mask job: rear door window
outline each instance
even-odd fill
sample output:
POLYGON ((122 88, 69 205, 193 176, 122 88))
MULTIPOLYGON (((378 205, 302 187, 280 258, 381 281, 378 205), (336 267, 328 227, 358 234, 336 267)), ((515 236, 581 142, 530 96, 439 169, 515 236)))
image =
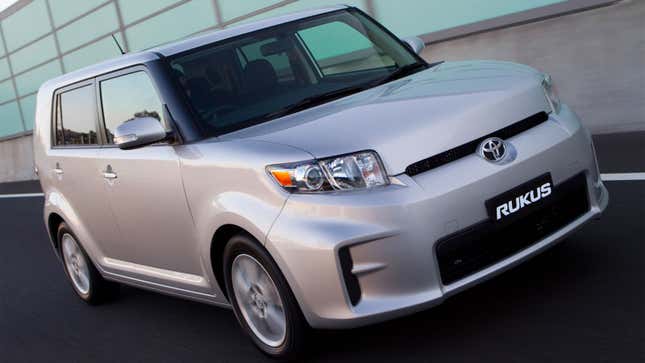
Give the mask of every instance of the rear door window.
POLYGON ((100 81, 101 96, 104 122, 106 133, 106 139, 108 144, 114 144, 113 138, 116 128, 122 124, 135 118, 144 117, 151 117, 157 119, 165 125, 163 118, 163 105, 150 78, 146 72, 142 71, 138 71, 100 81))
POLYGON ((98 145, 97 118, 96 102, 94 89, 94 85, 88 85, 60 93, 58 105, 55 129, 55 135, 56 145, 68 146, 73 145, 87 146, 94 145, 98 145))

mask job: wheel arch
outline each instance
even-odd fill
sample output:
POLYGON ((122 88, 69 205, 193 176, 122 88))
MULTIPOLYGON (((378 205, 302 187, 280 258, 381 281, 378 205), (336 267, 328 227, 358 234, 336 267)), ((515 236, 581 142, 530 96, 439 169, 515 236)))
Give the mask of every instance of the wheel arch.
POLYGON ((52 246, 55 250, 56 254, 60 256, 58 242, 58 237, 57 235, 60 224, 66 221, 57 213, 53 212, 48 215, 47 222, 48 235, 49 235, 52 246))
POLYGON ((223 254, 226 246, 233 236, 240 233, 246 234, 256 239, 253 235, 243 228, 234 224, 226 224, 219 227, 214 234, 211 241, 210 251, 211 267, 217 283, 220 290, 228 301, 228 293, 226 288, 226 284, 224 280, 224 273, 223 254))

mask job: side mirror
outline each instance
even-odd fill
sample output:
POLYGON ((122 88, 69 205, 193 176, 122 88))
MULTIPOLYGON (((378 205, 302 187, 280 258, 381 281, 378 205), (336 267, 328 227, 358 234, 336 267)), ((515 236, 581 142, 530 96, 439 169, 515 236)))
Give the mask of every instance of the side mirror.
POLYGON ((403 38, 402 40, 406 45, 409 49, 417 54, 420 54, 425 48, 425 43, 421 38, 417 37, 406 37, 408 38, 403 38))
POLYGON ((139 118, 135 118, 118 126, 114 133, 114 143, 121 149, 125 150, 139 148, 165 140, 168 136, 168 134, 158 119, 151 117, 141 117, 139 118))

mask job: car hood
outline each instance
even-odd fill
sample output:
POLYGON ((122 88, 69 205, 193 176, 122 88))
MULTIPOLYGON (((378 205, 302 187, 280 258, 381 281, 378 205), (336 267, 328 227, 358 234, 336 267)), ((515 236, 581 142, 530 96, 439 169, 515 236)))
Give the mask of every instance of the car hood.
POLYGON ((408 165, 481 137, 539 112, 548 110, 548 103, 541 85, 542 74, 532 68, 514 63, 487 61, 447 62, 401 79, 316 107, 220 137, 220 139, 247 138, 292 146, 307 151, 316 159, 364 150, 374 150, 379 153, 389 174, 394 175, 402 173, 408 165))

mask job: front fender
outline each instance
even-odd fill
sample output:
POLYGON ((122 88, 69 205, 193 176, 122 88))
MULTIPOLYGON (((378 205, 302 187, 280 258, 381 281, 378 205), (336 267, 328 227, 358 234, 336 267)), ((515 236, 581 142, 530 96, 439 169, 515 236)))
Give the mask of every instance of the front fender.
MULTIPOLYGON (((214 235, 219 228, 226 225, 232 225, 243 229, 263 244, 273 224, 279 215, 290 194, 279 187, 266 172, 266 165, 312 159, 311 155, 303 151, 289 146, 258 141, 240 140, 224 141, 210 140, 205 142, 181 146, 176 149, 181 161, 184 187, 197 232, 199 254, 201 255, 205 273, 212 286, 219 287, 213 269, 210 252, 214 235)), ((213 291, 216 295, 223 296, 222 291, 213 291)))

